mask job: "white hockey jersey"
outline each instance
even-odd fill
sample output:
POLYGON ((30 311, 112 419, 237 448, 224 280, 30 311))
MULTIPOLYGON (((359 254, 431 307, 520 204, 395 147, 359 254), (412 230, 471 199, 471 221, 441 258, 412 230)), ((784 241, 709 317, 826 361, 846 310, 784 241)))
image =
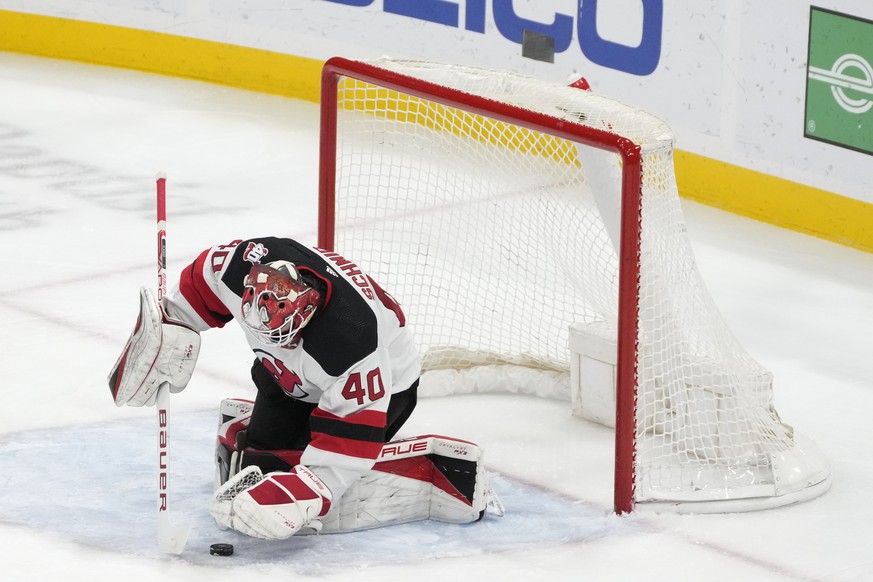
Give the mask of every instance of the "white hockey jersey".
POLYGON ((398 304, 355 264, 335 253, 309 248, 291 239, 264 237, 215 246, 205 251, 183 271, 178 283, 167 296, 165 306, 169 316, 187 323, 200 331, 223 326, 234 318, 244 330, 250 347, 289 397, 318 404, 311 417, 312 440, 301 458, 328 486, 337 497, 359 476, 371 468, 385 443, 386 413, 391 396, 412 386, 420 374, 419 353, 405 324, 405 317, 398 304), (314 284, 322 293, 324 304, 301 333, 298 341, 284 347, 265 346, 242 324, 241 301, 244 279, 253 264, 270 262, 284 259, 294 263, 304 279, 314 284))

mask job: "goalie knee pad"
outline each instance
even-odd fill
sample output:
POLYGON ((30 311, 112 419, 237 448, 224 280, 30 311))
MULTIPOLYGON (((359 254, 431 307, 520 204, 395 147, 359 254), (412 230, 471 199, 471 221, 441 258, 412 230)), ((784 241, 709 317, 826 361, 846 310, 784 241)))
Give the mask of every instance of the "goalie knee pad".
POLYGON ((247 431, 254 404, 251 400, 229 398, 222 401, 220 409, 218 434, 215 455, 215 488, 217 489, 237 473, 247 467, 258 466, 264 474, 275 471, 289 471, 300 462, 302 451, 296 450, 262 450, 249 448, 247 444, 247 431))
POLYGON ((250 416, 254 406, 254 402, 250 400, 238 398, 226 398, 221 401, 220 406, 219 418, 218 422, 219 430, 226 422, 245 416, 250 416))
POLYGON ((253 406, 251 401, 230 398, 222 400, 220 408, 218 431, 215 454, 215 488, 217 489, 239 471, 239 452, 245 448, 245 437, 253 406))

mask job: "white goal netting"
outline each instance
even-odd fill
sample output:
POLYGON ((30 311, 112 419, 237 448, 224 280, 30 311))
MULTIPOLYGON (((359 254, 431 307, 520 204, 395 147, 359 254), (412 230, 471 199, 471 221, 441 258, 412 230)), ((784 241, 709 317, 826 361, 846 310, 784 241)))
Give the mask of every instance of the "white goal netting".
MULTIPOLYGON (((436 390, 531 390, 569 398, 569 325, 616 343, 621 315, 633 324, 626 340, 634 346, 634 386, 618 388, 634 390, 633 481, 623 485, 637 503, 691 504, 703 511, 714 501, 732 501, 734 509, 784 504, 819 493, 828 481, 828 470, 812 446, 800 446, 791 427, 781 421, 772 404, 772 376, 740 346, 723 322, 698 272, 686 233, 673 172, 672 135, 668 126, 653 116, 591 92, 508 73, 430 63, 379 60, 363 81, 353 75, 339 76, 333 112, 336 116, 335 173, 332 228, 335 249, 361 263, 404 307, 436 390), (556 119, 559 127, 587 127, 635 143, 642 159, 641 188, 628 194, 619 155, 550 134, 556 119), (632 302, 619 303, 619 250, 636 262, 638 293, 632 302), (639 237, 621 221, 622 197, 632 196, 639 205, 639 237), (446 105, 445 90, 487 99, 446 105), (398 89, 396 73, 425 83, 398 89)), ((326 153, 335 148, 328 135, 326 153)))

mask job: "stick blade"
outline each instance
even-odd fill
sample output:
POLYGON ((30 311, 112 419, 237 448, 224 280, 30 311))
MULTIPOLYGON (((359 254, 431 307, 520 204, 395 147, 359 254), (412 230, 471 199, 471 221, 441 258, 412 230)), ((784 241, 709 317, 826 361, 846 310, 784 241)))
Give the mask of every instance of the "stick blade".
POLYGON ((174 555, 178 555, 182 553, 186 545, 190 530, 190 526, 177 526, 170 523, 168 516, 163 514, 159 517, 158 532, 158 545, 160 550, 165 553, 174 555))

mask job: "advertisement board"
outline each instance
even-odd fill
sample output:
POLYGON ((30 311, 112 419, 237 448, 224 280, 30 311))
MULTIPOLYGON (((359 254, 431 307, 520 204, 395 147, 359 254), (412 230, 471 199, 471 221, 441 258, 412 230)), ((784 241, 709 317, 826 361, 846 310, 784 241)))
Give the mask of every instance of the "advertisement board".
POLYGON ((155 71, 317 101, 319 64, 333 56, 367 59, 383 56, 448 62, 522 73, 563 84, 584 75, 594 91, 644 109, 665 120, 676 134, 677 173, 683 195, 720 207, 836 240, 865 240, 856 246, 873 249, 873 235, 865 225, 873 221, 873 166, 870 162, 873 41, 873 4, 866 0, 833 0, 811 3, 794 0, 608 0, 145 0, 0 0, 0 48, 155 71), (66 26, 37 19, 40 15, 60 19, 66 26))
POLYGON ((873 155, 873 63, 873 21, 862 19, 849 15, 813 7, 811 11, 806 92, 805 137, 873 155))

